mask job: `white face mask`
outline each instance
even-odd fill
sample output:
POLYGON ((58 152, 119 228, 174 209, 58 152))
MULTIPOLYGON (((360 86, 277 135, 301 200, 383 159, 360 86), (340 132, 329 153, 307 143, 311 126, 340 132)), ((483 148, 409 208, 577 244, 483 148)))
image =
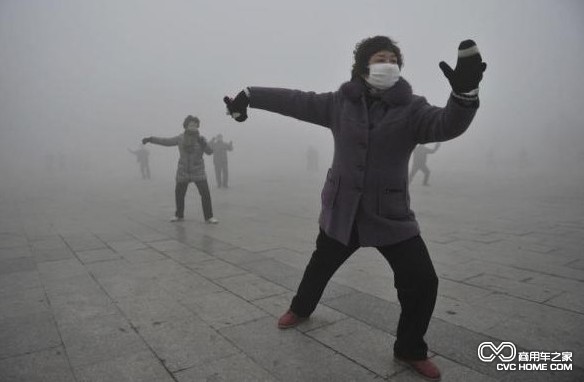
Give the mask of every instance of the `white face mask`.
POLYGON ((198 127, 187 127, 187 132, 194 133, 198 132, 198 127))
POLYGON ((369 65, 369 76, 365 80, 373 87, 377 89, 383 90, 387 89, 391 87, 399 80, 400 74, 400 69, 397 64, 389 63, 376 63, 369 65))

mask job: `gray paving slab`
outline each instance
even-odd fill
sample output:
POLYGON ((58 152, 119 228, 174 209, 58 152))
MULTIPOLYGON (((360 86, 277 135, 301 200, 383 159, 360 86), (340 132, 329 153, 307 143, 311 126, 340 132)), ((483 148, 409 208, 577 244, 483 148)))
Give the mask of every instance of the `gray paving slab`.
POLYGON ((70 323, 60 324, 59 329, 71 364, 74 369, 119 358, 129 354, 149 354, 148 346, 133 329, 125 318, 119 314, 113 315, 104 315, 70 323))
POLYGON ((77 323, 82 323, 89 319, 94 319, 101 316, 114 315, 119 314, 112 299, 100 290, 91 290, 89 291, 80 291, 75 293, 61 294, 51 294, 50 300, 51 304, 51 309, 58 324, 61 325, 77 323))
POLYGON ((10 232, 0 232, 0 248, 7 248, 26 247, 28 244, 26 236, 18 233, 10 232))
POLYGON ((0 248, 0 261, 5 260, 17 258, 29 257, 32 256, 32 252, 30 248, 28 247, 18 247, 14 248, 0 248))
POLYGON ((230 250, 237 248, 246 248, 237 244, 237 246, 215 239, 213 237, 206 235, 196 238, 186 238, 185 241, 189 245, 207 253, 213 253, 217 251, 221 251, 230 250))
POLYGON ((0 275, 21 272, 33 271, 36 270, 36 263, 32 257, 18 257, 20 258, 15 258, 0 260, 0 275))
POLYGON ((135 232, 131 233, 133 237, 142 242, 147 243, 170 239, 169 238, 168 235, 159 232, 151 231, 145 231, 143 232, 135 232))
POLYGON ((171 374, 152 353, 148 351, 137 353, 130 353, 121 355, 113 359, 87 365, 76 367, 74 370, 78 382, 109 382, 113 381, 120 382, 170 382, 174 381, 171 374))
POLYGON ((51 312, 41 311, 15 317, 9 317, 0 321, 0 344, 0 359, 38 351, 56 347, 61 345, 61 339, 51 312))
POLYGON ((88 271, 76 257, 69 259, 44 262, 38 264, 37 268, 41 278, 45 282, 49 280, 62 279, 71 277, 88 275, 88 271))
MULTIPOLYGON (((270 280, 279 280, 285 278, 294 277, 301 278, 303 269, 299 269, 272 258, 265 258, 265 257, 259 260, 242 264, 241 267, 270 280)), ((265 252, 262 252, 262 257, 265 252)))
POLYGON ((482 333, 488 333, 488 330, 504 321, 510 318, 501 312, 478 305, 474 305, 439 295, 433 315, 433 316, 455 325, 459 325, 471 330, 482 333))
POLYGON ((214 282, 213 282, 202 276, 192 272, 188 272, 185 270, 183 272, 159 278, 158 285, 167 292, 178 298, 188 300, 189 297, 194 297, 217 292, 225 290, 221 286, 214 282))
POLYGON ((46 312, 50 312, 49 304, 43 288, 31 288, 14 292, 6 293, 0 293, 0 320, 22 316, 26 316, 32 314, 46 312))
POLYGON ((220 329, 228 326, 237 325, 258 319, 267 316, 265 312, 259 309, 253 304, 228 292, 223 291, 212 293, 196 296, 192 296, 187 299, 183 298, 178 300, 182 303, 204 321, 212 327, 216 329, 220 329))
POLYGON ((545 300, 545 304, 561 308, 572 311, 577 313, 584 314, 584 300, 581 295, 576 294, 578 293, 563 292, 563 293, 546 301, 545 300))
POLYGON ((162 291, 158 296, 151 296, 141 297, 133 296, 121 298, 116 301, 117 306, 126 318, 130 321, 132 325, 138 329, 147 326, 156 326, 163 322, 179 320, 187 320, 191 318, 198 318, 193 316, 193 312, 188 309, 173 298, 171 294, 162 291))
POLYGON ((105 243, 95 236, 89 233, 84 233, 82 234, 66 234, 62 235, 63 239, 67 244, 73 251, 84 251, 98 249, 102 249, 106 248, 105 243))
POLYGON ((249 262, 253 262, 266 259, 262 253, 256 253, 247 251, 241 248, 232 248, 234 249, 219 250, 213 251, 213 255, 217 258, 221 259, 235 265, 248 263, 249 262))
POLYGON ((38 288, 42 286, 38 271, 34 270, 35 271, 30 271, 7 273, 0 276, 0 293, 8 293, 17 292, 26 289, 34 288, 38 288))
POLYGON ((115 300, 130 297, 140 297, 157 296, 162 293, 166 294, 163 288, 159 282, 146 275, 140 276, 133 275, 131 277, 120 275, 104 278, 99 278, 99 283, 108 296, 115 300))
POLYGON ((112 244, 117 243, 123 243, 122 246, 126 245, 126 243, 136 240, 132 235, 126 232, 97 232, 95 235, 102 241, 109 245, 109 246, 113 248, 112 244))
POLYGON ((228 357, 218 359, 203 363, 175 373, 174 375, 177 381, 181 382, 204 381, 229 382, 229 381, 252 382, 275 382, 279 380, 251 359, 244 354, 236 354, 228 357))
POLYGON ((153 350, 166 367, 173 372, 189 368, 199 364, 208 362, 239 353, 238 349, 200 319, 192 318, 188 319, 161 322, 157 325, 139 327, 139 333, 153 350))
POLYGON ((185 266, 188 268, 202 276, 208 279, 219 279, 239 275, 243 275, 248 273, 248 271, 237 266, 231 264, 222 260, 212 258, 208 260, 190 264, 185 266))
POLYGON ((120 255, 108 248, 102 248, 100 249, 94 249, 79 251, 76 252, 76 256, 80 259, 80 261, 86 264, 105 261, 116 260, 121 259, 120 255))
POLYGON ((558 289, 537 286, 520 281, 488 274, 482 274, 466 279, 463 283, 476 286, 481 287, 487 290, 503 293, 540 303, 551 299, 561 294, 563 292, 558 289))
POLYGON ((71 249, 65 246, 61 248, 33 249, 32 253, 36 262, 39 263, 56 261, 61 260, 74 259, 75 255, 71 249))
POLYGON ((372 327, 360 321, 349 318, 347 319, 338 321, 329 325, 306 332, 306 335, 331 348, 357 363, 385 378, 389 377, 403 370, 404 367, 392 362, 394 337, 387 333, 372 327))
POLYGON ((167 250, 162 252, 164 256, 173 260, 181 264, 185 264, 197 263, 205 261, 213 260, 214 257, 204 252, 194 248, 190 247, 186 247, 176 250, 167 250))
POLYGON ((30 246, 33 250, 56 249, 68 248, 66 243, 61 236, 57 235, 45 235, 47 236, 38 237, 34 239, 30 239, 30 246))
POLYGON ((148 246, 142 242, 134 239, 127 239, 129 240, 107 242, 107 245, 116 252, 121 253, 119 252, 124 252, 142 249, 148 248, 148 246))
POLYGON ((231 292, 241 297, 246 300, 251 301, 258 299, 281 294, 286 292, 288 290, 261 277, 249 273, 246 274, 228 277, 216 280, 217 283, 231 292))
POLYGON ((140 249, 124 251, 119 251, 118 254, 124 259, 131 263, 149 262, 163 260, 167 259, 167 257, 159 252, 149 248, 144 249, 140 249))
POLYGON ((368 381, 377 379, 379 376, 296 330, 279 330, 273 326, 273 321, 270 317, 246 324, 222 329, 220 332, 241 349, 258 364, 280 380, 293 381, 321 381, 325 380, 346 381, 368 381))
POLYGON ((103 293, 99 285, 91 275, 87 273, 76 275, 69 277, 50 279, 46 279, 43 284, 49 299, 63 298, 69 296, 92 294, 99 294, 103 293))
POLYGON ((360 321, 367 323, 373 327, 389 333, 395 335, 400 313, 400 308, 398 304, 392 303, 381 299, 358 291, 349 294, 327 300, 324 304, 360 321))
POLYGON ((63 346, 59 346, 23 355, 4 359, 0 359, 0 380, 4 382, 77 382, 69 365, 63 346))
POLYGON ((190 247, 181 242, 176 240, 171 240, 165 239, 167 240, 153 241, 148 242, 148 246, 149 246, 159 251, 183 250, 188 250, 189 248, 190 247))

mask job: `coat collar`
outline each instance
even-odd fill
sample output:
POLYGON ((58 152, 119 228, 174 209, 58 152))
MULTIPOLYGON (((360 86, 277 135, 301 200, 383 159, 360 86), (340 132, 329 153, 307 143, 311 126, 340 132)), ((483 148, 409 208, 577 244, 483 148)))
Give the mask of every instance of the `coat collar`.
MULTIPOLYGON (((410 84, 404 79, 401 76, 397 83, 390 88, 380 93, 380 99, 389 106, 407 105, 411 102, 413 93, 410 84)), ((353 102, 359 101, 366 93, 368 89, 363 80, 359 79, 354 79, 341 85, 340 89, 344 96, 353 102)))

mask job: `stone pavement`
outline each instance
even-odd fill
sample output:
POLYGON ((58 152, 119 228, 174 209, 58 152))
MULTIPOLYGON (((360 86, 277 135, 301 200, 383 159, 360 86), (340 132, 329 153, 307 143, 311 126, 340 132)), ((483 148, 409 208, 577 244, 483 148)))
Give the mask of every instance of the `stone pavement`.
MULTIPOLYGON (((36 180, 25 179, 0 185, 0 381, 153 381, 416 381, 420 378, 392 361, 391 352, 399 311, 390 268, 373 249, 361 249, 336 273, 312 319, 295 329, 278 331, 275 320, 287 307, 314 246, 322 175, 292 174, 278 177, 254 176, 235 178, 231 190, 211 190, 219 226, 202 224, 199 200, 189 188, 186 222, 169 223, 173 210, 172 177, 147 182, 136 179, 66 181, 58 177, 36 180)), ((488 178, 445 174, 430 187, 412 186, 412 201, 440 278, 439 297, 427 337, 435 362, 443 369, 443 381, 584 381, 584 194, 581 179, 564 186, 541 178, 510 178, 496 182, 488 178), (572 352, 572 371, 498 371, 493 363, 480 362, 476 353, 479 343, 512 341, 519 351, 572 352)))

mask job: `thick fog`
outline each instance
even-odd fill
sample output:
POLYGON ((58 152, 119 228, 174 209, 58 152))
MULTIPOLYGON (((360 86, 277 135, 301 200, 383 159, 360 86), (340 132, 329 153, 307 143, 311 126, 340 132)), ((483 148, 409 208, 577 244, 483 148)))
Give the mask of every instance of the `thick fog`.
MULTIPOLYGON (((208 138, 220 133, 236 147, 230 156, 233 182, 241 182, 243 174, 301 172, 306 168, 306 151, 311 145, 318 149, 322 172, 332 158, 332 140, 327 129, 254 109, 246 123, 238 123, 226 116, 222 96, 233 96, 245 86, 287 87, 320 92, 336 90, 349 77, 355 43, 366 37, 381 34, 397 39, 404 56, 403 76, 411 83, 415 91, 436 105, 445 105, 451 88, 437 65, 442 59, 455 66, 458 42, 468 38, 475 39, 488 66, 480 90, 481 107, 467 134, 444 145, 431 159, 434 177, 443 172, 492 177, 512 178, 517 174, 550 176, 569 183, 583 177, 584 151, 584 74, 584 36, 584 3, 578 0, 468 1, 308 1, 279 2, 267 0, 235 1, 153 1, 1 0, 0 5, 0 156, 3 181, 17 181, 59 172, 76 182, 89 178, 107 180, 139 176, 136 161, 127 149, 135 150, 142 138, 150 135, 168 137, 180 134, 184 117, 190 113, 201 118, 201 133, 208 138)), ((172 181, 178 156, 176 148, 149 146, 153 176, 172 181)))

